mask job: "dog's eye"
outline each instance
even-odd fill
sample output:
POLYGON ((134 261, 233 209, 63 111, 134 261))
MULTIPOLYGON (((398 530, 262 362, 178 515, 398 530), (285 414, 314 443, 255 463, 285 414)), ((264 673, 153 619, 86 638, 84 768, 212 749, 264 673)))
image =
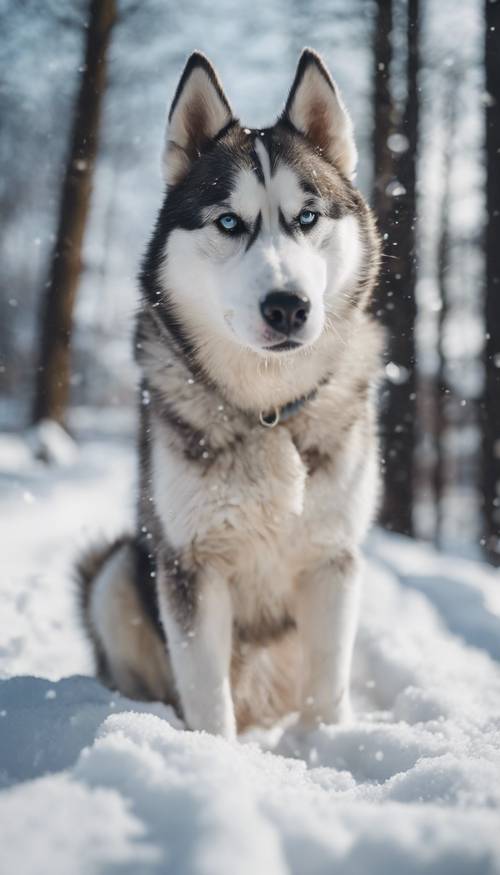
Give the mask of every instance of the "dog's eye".
POLYGON ((243 230, 243 224, 236 214, 228 213, 222 215, 217 219, 216 224, 219 229, 225 233, 233 235, 239 233, 243 230))
POLYGON ((315 224, 318 217, 318 213, 313 211, 309 209, 305 209, 299 214, 298 219, 299 225, 303 228, 308 228, 315 224))

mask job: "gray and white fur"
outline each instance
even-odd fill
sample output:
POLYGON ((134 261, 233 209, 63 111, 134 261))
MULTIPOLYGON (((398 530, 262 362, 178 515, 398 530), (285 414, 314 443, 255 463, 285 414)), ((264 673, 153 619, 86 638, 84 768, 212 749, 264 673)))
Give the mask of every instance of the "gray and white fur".
POLYGON ((379 243, 371 213, 352 183, 357 158, 352 126, 338 90, 318 54, 304 50, 284 111, 272 128, 246 129, 236 120, 214 69, 203 55, 194 52, 185 67, 169 115, 164 161, 166 195, 141 272, 142 299, 136 325, 136 357, 142 373, 140 415, 140 494, 136 535, 86 555, 78 565, 82 610, 95 649, 99 677, 129 697, 159 699, 174 705, 189 727, 231 737, 249 725, 269 725, 294 711, 303 727, 350 720, 350 667, 356 629, 361 571, 360 545, 373 517, 378 488, 375 386, 379 369, 380 333, 368 310, 378 268, 379 243))

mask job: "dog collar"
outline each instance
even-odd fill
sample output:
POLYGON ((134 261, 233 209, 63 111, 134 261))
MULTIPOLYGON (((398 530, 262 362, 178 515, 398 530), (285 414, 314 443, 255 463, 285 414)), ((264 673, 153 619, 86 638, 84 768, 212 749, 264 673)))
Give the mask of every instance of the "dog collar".
POLYGON ((267 412, 261 411, 259 415, 259 421, 262 426, 268 428, 274 428, 281 422, 285 422, 301 410, 306 403, 316 397, 318 390, 316 387, 309 393, 293 401, 286 404, 279 408, 276 407, 267 412))

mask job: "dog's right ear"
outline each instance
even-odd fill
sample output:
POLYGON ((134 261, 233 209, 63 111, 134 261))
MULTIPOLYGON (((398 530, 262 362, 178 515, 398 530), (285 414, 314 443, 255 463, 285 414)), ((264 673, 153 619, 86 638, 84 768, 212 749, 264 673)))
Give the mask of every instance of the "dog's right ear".
POLYGON ((188 60, 177 88, 169 114, 163 162, 163 174, 168 185, 176 185, 184 178, 193 162, 199 157, 210 141, 234 119, 233 114, 215 70, 205 56, 199 52, 194 52, 188 60))
POLYGON ((320 56, 312 50, 305 48, 301 55, 292 87, 282 117, 305 136, 323 155, 326 159, 337 165, 348 178, 352 178, 356 169, 357 154, 351 120, 344 106, 339 90, 320 56))

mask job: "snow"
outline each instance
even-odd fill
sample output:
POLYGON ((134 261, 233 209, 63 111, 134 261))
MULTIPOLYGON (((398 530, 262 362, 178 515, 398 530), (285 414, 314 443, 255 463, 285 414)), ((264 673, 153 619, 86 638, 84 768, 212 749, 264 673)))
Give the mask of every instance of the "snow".
POLYGON ((81 426, 79 457, 62 467, 50 469, 33 459, 25 442, 9 434, 0 435, 2 543, 0 677, 0 873, 35 875, 39 873, 162 873, 208 875, 289 875, 424 873, 479 875, 500 872, 500 576, 487 566, 436 553, 431 547, 375 531, 367 546, 368 561, 353 680, 357 720, 348 727, 325 726, 302 736, 291 722, 266 731, 254 729, 234 743, 184 729, 169 707, 128 701, 93 680, 90 653, 77 622, 70 571, 73 558, 84 543, 101 534, 112 535, 131 522, 133 506, 133 441, 100 418, 100 429, 81 426))
POLYGON ((69 465, 77 459, 77 449, 72 439, 62 426, 52 420, 43 419, 32 428, 27 434, 27 441, 35 458, 48 463, 59 465, 69 465))

